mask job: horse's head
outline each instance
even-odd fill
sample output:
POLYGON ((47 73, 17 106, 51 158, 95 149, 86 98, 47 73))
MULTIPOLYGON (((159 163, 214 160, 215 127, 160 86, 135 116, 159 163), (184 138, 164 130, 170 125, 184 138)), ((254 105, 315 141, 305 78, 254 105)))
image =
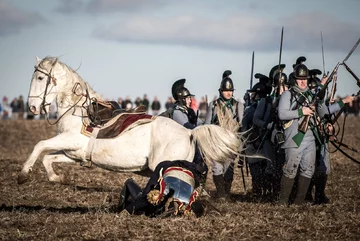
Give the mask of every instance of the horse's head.
POLYGON ((64 69, 58 62, 58 58, 47 57, 42 60, 37 57, 37 64, 34 66, 35 70, 33 74, 31 83, 30 88, 28 100, 30 110, 34 115, 41 114, 45 114, 49 112, 49 107, 52 102, 56 98, 57 94, 57 78, 54 76, 58 76, 64 73, 64 69))

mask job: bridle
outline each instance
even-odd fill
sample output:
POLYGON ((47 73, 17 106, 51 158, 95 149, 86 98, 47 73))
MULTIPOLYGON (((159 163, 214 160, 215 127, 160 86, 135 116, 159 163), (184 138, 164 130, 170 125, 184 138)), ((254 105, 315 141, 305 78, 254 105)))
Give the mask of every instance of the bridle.
MULTIPOLYGON (((42 99, 42 103, 40 104, 40 108, 44 113, 46 117, 47 122, 51 125, 54 125, 58 123, 61 118, 79 103, 82 98, 81 98, 77 101, 64 112, 56 121, 52 123, 49 121, 48 112, 47 112, 45 107, 51 105, 51 103, 47 103, 46 100, 46 96, 48 95, 47 91, 49 86, 52 82, 55 87, 57 84, 57 79, 53 76, 51 75, 52 71, 52 67, 49 72, 50 73, 47 73, 43 71, 36 66, 33 68, 35 68, 34 73, 39 72, 47 76, 47 79, 45 88, 44 92, 40 94, 37 96, 29 96, 29 97, 42 99), (40 96, 43 94, 43 97, 40 96)), ((81 106, 86 109, 84 106, 88 99, 90 99, 88 90, 86 87, 86 94, 84 94, 82 90, 80 95, 75 92, 79 85, 82 89, 82 87, 79 82, 76 82, 73 87, 72 91, 75 95, 83 97, 86 97, 84 102, 81 106)))
POLYGON ((47 91, 50 84, 51 84, 52 82, 55 87, 57 84, 56 79, 55 77, 51 75, 52 70, 51 68, 49 73, 44 72, 36 66, 33 68, 35 68, 34 73, 37 72, 39 72, 47 76, 46 86, 45 87, 45 91, 37 96, 29 96, 29 98, 38 98, 42 99, 42 104, 41 102, 40 108, 46 115, 47 113, 46 108, 44 107, 51 105, 51 103, 47 103, 46 100, 46 96, 48 95, 47 91), (43 97, 40 96, 43 94, 43 97))

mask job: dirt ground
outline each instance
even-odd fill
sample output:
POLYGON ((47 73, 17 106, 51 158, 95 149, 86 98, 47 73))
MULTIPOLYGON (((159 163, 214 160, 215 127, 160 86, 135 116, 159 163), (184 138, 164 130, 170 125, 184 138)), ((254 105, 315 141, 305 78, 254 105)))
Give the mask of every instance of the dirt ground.
MULTIPOLYGON (((75 183, 68 185, 49 183, 41 160, 35 164, 29 181, 21 185, 17 185, 17 177, 25 161, 38 141, 49 138, 56 134, 56 127, 48 125, 44 120, 33 120, 31 121, 0 121, 0 192, 0 240, 301 240, 360 240, 360 165, 355 164, 338 152, 331 154, 332 168, 327 187, 327 194, 331 200, 331 204, 316 206, 310 205, 284 207, 265 202, 253 201, 244 189, 239 170, 235 170, 235 178, 232 190, 232 201, 223 203, 214 203, 215 207, 221 211, 220 213, 210 207, 206 208, 204 215, 198 218, 150 218, 143 216, 121 216, 116 210, 121 188, 127 178, 132 177, 142 186, 146 185, 147 178, 130 173, 119 173, 111 172, 94 167, 86 168, 79 165, 57 164, 55 168, 56 172, 70 175, 75 183)), ((360 123, 357 117, 347 117, 344 143, 360 150, 360 123)), ((211 193, 216 189, 209 174, 206 189, 211 193)), ((245 177, 247 188, 251 189, 251 177, 245 177)), ((360 154, 348 151, 347 152, 360 161, 360 154)))

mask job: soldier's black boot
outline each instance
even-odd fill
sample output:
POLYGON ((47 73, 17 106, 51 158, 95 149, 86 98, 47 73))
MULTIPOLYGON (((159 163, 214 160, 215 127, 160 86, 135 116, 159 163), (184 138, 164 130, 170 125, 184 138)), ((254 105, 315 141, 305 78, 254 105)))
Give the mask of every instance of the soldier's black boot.
POLYGON ((326 204, 329 203, 329 200, 325 194, 325 189, 327 180, 327 176, 326 174, 322 174, 320 175, 319 175, 315 184, 315 197, 314 204, 318 205, 322 204, 326 204))
POLYGON ((298 188, 296 196, 294 202, 295 205, 300 205, 304 203, 305 197, 308 190, 311 179, 311 178, 304 177, 300 175, 299 177, 298 184, 298 188))
POLYGON ((213 175, 213 181, 215 185, 216 189, 216 198, 224 198, 226 197, 225 188, 225 184, 223 175, 213 175))
POLYGON ((231 163, 227 170, 225 171, 224 176, 224 185, 225 197, 228 198, 230 197, 231 189, 234 176, 234 163, 231 163))
POLYGON ((232 180, 224 180, 224 187, 225 195, 226 197, 230 197, 232 184, 232 180))
POLYGON ((305 201, 308 202, 312 203, 314 200, 312 194, 312 193, 315 183, 314 177, 312 178, 311 179, 308 190, 305 197, 305 201))
POLYGON ((281 187, 280 192, 279 199, 277 203, 279 205, 288 205, 289 201, 289 197, 291 193, 294 183, 294 179, 283 176, 282 175, 281 183, 281 187))
POLYGON ((134 200, 142 193, 142 190, 140 186, 131 178, 129 179, 127 179, 121 192, 120 193, 120 197, 118 207, 119 211, 123 210, 126 206, 129 199, 130 197, 133 201, 134 200))
POLYGON ((262 194, 261 181, 260 176, 253 176, 252 179, 252 193, 253 197, 257 198, 261 198, 262 194))

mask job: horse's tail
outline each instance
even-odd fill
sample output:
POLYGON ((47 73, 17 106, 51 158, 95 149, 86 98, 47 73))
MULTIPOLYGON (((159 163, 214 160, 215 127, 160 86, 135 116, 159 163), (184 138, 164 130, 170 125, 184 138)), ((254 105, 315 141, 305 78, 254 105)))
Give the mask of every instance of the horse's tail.
POLYGON ((222 163, 232 161, 234 161, 236 157, 241 151, 242 146, 242 142, 238 134, 226 129, 216 125, 208 124, 199 126, 192 130, 192 134, 194 139, 197 143, 200 150, 203 155, 204 159, 208 162, 216 161, 222 163))

